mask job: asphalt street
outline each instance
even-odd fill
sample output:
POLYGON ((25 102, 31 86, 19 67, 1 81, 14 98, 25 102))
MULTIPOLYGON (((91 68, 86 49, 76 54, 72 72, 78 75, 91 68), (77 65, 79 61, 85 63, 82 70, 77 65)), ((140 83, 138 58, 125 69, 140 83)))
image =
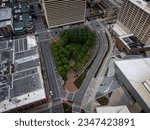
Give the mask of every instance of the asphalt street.
MULTIPOLYGON (((44 60, 44 64, 46 69, 48 85, 49 89, 52 93, 51 96, 53 104, 53 107, 48 109, 42 112, 62 113, 64 112, 62 104, 62 97, 65 97, 65 91, 64 91, 60 81, 58 73, 56 71, 56 67, 53 56, 51 50, 50 44, 50 40, 51 34, 44 22, 43 19, 42 15, 38 15, 35 20, 34 23, 36 32, 36 36, 39 42, 38 42, 40 46, 42 51, 42 55, 44 60)), ((36 14, 42 13, 39 7, 38 6, 38 1, 36 0, 34 0, 32 1, 35 13, 36 14)))
POLYGON ((75 95, 74 97, 73 112, 80 112, 81 110, 81 105, 83 98, 90 83, 92 79, 96 73, 97 70, 103 60, 104 57, 106 52, 107 52, 107 46, 106 39, 105 35, 103 31, 103 27, 101 25, 99 21, 95 20, 96 21, 92 21, 90 25, 92 28, 92 29, 96 31, 98 36, 99 42, 99 50, 97 55, 91 67, 91 68, 87 74, 79 90, 75 95))
POLYGON ((63 112, 63 107, 61 103, 61 97, 58 86, 59 86, 58 83, 57 77, 56 76, 55 69, 54 65, 52 61, 52 56, 50 46, 50 42, 48 41, 43 41, 45 42, 40 42, 41 47, 43 54, 45 64, 47 75, 48 81, 50 89, 52 92, 53 93, 52 98, 53 103, 52 112, 55 113, 63 113, 64 111, 63 112))
POLYGON ((38 5, 38 1, 36 0, 32 0, 31 6, 32 4, 35 12, 35 14, 36 16, 34 20, 34 25, 36 32, 38 32, 43 31, 47 29, 47 26, 44 24, 43 17, 42 13, 43 14, 41 11, 41 10, 38 5))

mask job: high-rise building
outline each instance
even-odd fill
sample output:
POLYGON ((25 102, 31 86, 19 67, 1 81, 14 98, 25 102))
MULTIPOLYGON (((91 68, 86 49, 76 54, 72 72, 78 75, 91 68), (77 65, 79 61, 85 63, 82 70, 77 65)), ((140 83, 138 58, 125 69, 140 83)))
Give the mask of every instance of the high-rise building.
POLYGON ((146 112, 150 112, 150 58, 143 58, 139 59, 135 59, 125 60, 115 61, 115 77, 126 93, 127 93, 131 100, 130 105, 129 103, 128 107, 134 106, 138 106, 137 111, 138 109, 138 111, 143 109, 146 112))
POLYGON ((141 41, 145 44, 148 45, 150 44, 150 9, 149 5, 146 1, 142 0, 124 0, 122 7, 118 16, 117 24, 121 27, 128 33, 132 33, 141 41))
POLYGON ((55 0, 43 0, 43 7, 46 19, 47 24, 49 28, 51 28, 65 25, 77 23, 86 21, 85 20, 86 6, 86 0, 55 0))

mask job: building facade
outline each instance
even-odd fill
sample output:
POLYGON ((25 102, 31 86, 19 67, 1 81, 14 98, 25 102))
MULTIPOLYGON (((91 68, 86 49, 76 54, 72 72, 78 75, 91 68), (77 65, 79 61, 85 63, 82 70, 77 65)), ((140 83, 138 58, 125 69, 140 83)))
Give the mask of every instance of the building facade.
POLYGON ((144 58, 140 59, 134 59, 119 61, 115 61, 115 76, 119 83, 124 89, 128 94, 128 95, 132 101, 133 104, 139 104, 139 109, 144 110, 144 112, 150 112, 150 65, 150 58, 144 58))
POLYGON ((86 0, 55 0, 43 0, 43 8, 45 15, 46 21, 49 28, 51 28, 71 24, 83 22, 85 21, 86 5, 86 0))
POLYGON ((132 0, 124 0, 122 7, 118 16, 117 24, 122 27, 125 31, 129 33, 133 33, 137 38, 145 44, 148 45, 150 44, 150 8, 148 3, 142 0, 136 0, 138 1, 132 0))

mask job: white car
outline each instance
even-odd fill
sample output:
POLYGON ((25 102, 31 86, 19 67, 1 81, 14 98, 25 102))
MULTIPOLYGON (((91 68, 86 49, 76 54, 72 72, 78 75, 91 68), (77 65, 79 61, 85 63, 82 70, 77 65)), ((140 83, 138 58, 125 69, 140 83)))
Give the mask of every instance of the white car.
POLYGON ((50 93, 51 97, 53 94, 51 90, 50 93))

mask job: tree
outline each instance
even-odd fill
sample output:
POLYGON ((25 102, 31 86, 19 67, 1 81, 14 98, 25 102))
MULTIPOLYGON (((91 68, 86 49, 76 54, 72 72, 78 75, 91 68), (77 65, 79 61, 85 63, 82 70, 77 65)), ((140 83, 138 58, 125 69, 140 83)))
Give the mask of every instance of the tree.
POLYGON ((76 59, 77 55, 78 55, 78 51, 76 50, 75 49, 72 53, 72 57, 76 59))
POLYGON ((61 66, 60 65, 58 69, 59 73, 60 73, 65 69, 61 66))
POLYGON ((52 43, 52 51, 54 55, 56 63, 58 70, 58 71, 64 80, 68 79, 67 78, 67 73, 70 66, 69 63, 69 59, 74 60, 75 64, 73 64, 74 69, 77 71, 85 64, 91 55, 89 49, 93 47, 93 46, 96 42, 96 37, 95 33, 90 30, 90 29, 86 27, 84 28, 79 28, 66 30, 60 34, 60 40, 52 43))
POLYGON ((69 67, 68 63, 67 65, 66 63, 63 67, 66 72, 68 71, 69 67))
POLYGON ((91 41, 93 40, 88 39, 86 42, 86 46, 91 47, 93 42, 91 41))
POLYGON ((62 63, 64 64, 68 64, 69 61, 68 60, 66 57, 63 57, 61 60, 62 63))
POLYGON ((78 62, 82 59, 82 55, 79 53, 76 58, 77 63, 78 62))
POLYGON ((67 72, 63 70, 63 71, 60 72, 61 76, 62 76, 63 80, 67 80, 67 72))
POLYGON ((74 69, 77 71, 81 68, 82 64, 81 63, 77 63, 76 65, 75 63, 74 69))
POLYGON ((71 52, 67 50, 66 49, 65 54, 66 58, 69 59, 70 59, 70 56, 71 52))

